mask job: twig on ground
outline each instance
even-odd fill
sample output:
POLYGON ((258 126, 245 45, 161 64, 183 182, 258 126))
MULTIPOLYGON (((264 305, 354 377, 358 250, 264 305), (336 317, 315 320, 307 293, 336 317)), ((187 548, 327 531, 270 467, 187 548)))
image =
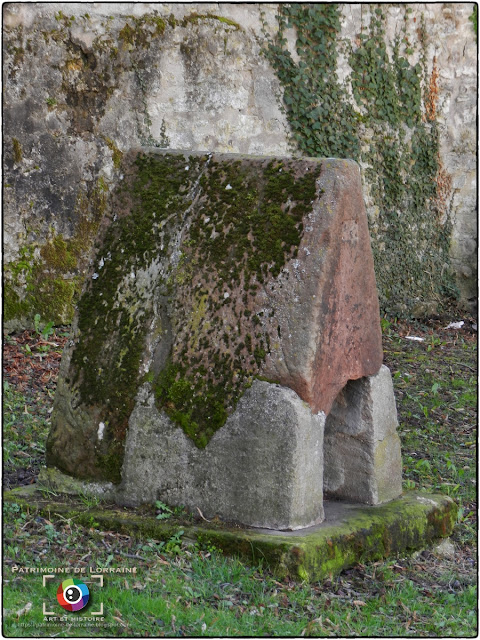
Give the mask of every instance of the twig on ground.
POLYGON ((201 508, 196 507, 198 512, 199 512, 199 514, 202 519, 207 522, 211 522, 211 520, 206 519, 203 514, 201 510, 199 509, 201 508))
POLYGON ((147 561, 147 558, 134 554, 127 553, 123 552, 119 552, 117 551, 116 553, 122 556, 138 560, 147 561))

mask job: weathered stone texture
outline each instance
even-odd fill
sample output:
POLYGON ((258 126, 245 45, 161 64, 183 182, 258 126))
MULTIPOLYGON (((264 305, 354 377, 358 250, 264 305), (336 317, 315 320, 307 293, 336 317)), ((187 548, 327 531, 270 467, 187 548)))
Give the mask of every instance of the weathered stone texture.
POLYGON ((81 445, 82 463, 65 454, 65 445, 51 442, 67 471, 87 475, 102 473, 98 448, 107 456, 108 442, 122 443, 140 374, 152 375, 158 402, 201 447, 225 421, 253 376, 262 376, 291 388, 316 411, 327 411, 347 380, 374 374, 381 365, 382 353, 377 294, 358 168, 352 161, 252 158, 152 153, 138 156, 125 166, 126 178, 111 206, 115 212, 98 251, 89 283, 79 304, 73 346, 66 349, 64 377, 59 385, 55 431, 62 442, 67 430, 81 445), (82 413, 81 428, 64 425, 72 406, 91 415, 90 421, 82 413), (101 442, 97 440, 98 423, 109 425, 101 442))
POLYGON ((195 513, 198 506, 206 518, 217 516, 252 526, 276 529, 295 529, 309 526, 323 521, 323 442, 324 414, 314 415, 310 409, 291 389, 256 380, 240 400, 234 413, 214 436, 205 450, 201 450, 162 412, 157 411, 149 384, 140 390, 135 408, 130 419, 121 484, 118 488, 116 499, 123 504, 155 503, 156 498, 173 505, 183 504, 195 513))
MULTIPOLYGON (((323 432, 325 415, 349 379, 368 379, 381 368, 382 352, 378 302, 358 165, 351 161, 151 152, 133 154, 123 162, 124 180, 110 204, 110 219, 105 225, 75 319, 73 337, 64 352, 47 447, 47 462, 76 477, 113 481, 129 504, 160 498, 256 526, 291 528, 306 526, 321 519, 323 432)), ((384 415, 366 417, 379 428, 384 415)))
POLYGON ((325 429, 325 492, 332 496, 370 504, 376 504, 389 501, 399 496, 402 491, 402 463, 399 437, 396 430, 398 425, 393 386, 389 369, 383 364, 380 371, 373 376, 349 382, 338 396, 327 419, 325 429))
POLYGON ((477 301, 477 251, 478 247, 477 166, 477 134, 476 114, 478 91, 478 74, 477 41, 471 38, 472 23, 469 19, 474 7, 469 3, 446 3, 442 5, 428 5, 428 16, 432 20, 431 29, 432 39, 442 43, 437 52, 440 73, 439 88, 439 118, 443 131, 440 151, 444 167, 451 181, 450 203, 454 224, 452 235, 451 256, 462 298, 476 305, 477 301))
MULTIPOLYGON (((477 191, 477 142, 476 111, 478 84, 477 79, 477 44, 472 22, 473 3, 414 3, 402 6, 395 3, 386 3, 381 7, 386 13, 386 41, 392 50, 405 10, 409 10, 409 17, 418 27, 418 34, 424 20, 426 37, 428 69, 430 77, 435 63, 438 73, 437 92, 435 98, 437 107, 436 117, 440 126, 440 142, 441 194, 453 223, 451 246, 451 257, 462 302, 467 307, 475 306, 477 295, 477 265, 476 252, 478 243, 476 195, 477 191)), ((363 17, 372 9, 369 5, 353 3, 341 6, 343 15, 341 37, 354 42, 363 17)), ((369 193, 368 181, 364 179, 364 197, 370 222, 374 224, 378 211, 369 193)), ((339 65, 339 76, 344 77, 348 76, 349 67, 346 59, 341 58, 339 65)), ((410 59, 413 64, 419 62, 419 53, 410 59)), ((424 304, 424 310, 428 309, 428 304, 424 304)))
POLYGON ((319 181, 319 187, 324 194, 319 208, 314 208, 305 223, 305 231, 296 259, 287 266, 288 281, 281 279, 282 289, 265 287, 265 295, 270 307, 279 309, 282 336, 288 331, 288 337, 283 337, 278 347, 274 347, 262 370, 264 374, 296 390, 316 411, 321 410, 328 413, 336 396, 349 380, 377 373, 383 357, 379 324, 378 300, 374 278, 373 261, 369 247, 369 235, 361 188, 360 175, 356 163, 326 160, 319 181))
MULTIPOLYGON (((121 154, 141 145, 224 152, 282 155, 289 150, 289 126, 275 96, 282 94, 279 82, 260 50, 263 41, 261 11, 270 31, 276 30, 276 5, 240 4, 67 3, 63 8, 54 3, 11 3, 4 5, 4 255, 7 279, 13 290, 6 298, 6 329, 25 326, 37 311, 60 323, 71 321, 72 301, 79 293, 75 278, 84 276, 85 266, 77 256, 54 267, 40 255, 40 246, 57 237, 76 243, 82 234, 86 256, 95 236, 94 216, 102 211, 94 202, 96 193, 111 190, 118 180, 121 154), (42 278, 49 276, 57 281, 44 287, 43 306, 27 292, 27 302, 22 306, 26 287, 43 287, 42 278), (36 277, 21 267, 25 250, 34 252, 27 260, 39 262, 36 277)), ((476 110, 476 47, 470 17, 471 3, 410 5, 418 23, 423 12, 429 37, 429 60, 436 54, 440 71, 439 94, 442 162, 453 183, 448 202, 453 218, 452 256, 464 301, 476 294, 476 110)), ((361 13, 369 8, 356 4, 342 6, 343 17, 342 38, 355 39, 361 13)), ((402 8, 388 6, 387 31, 393 42, 402 8)), ((363 185, 370 221, 376 220, 367 184, 363 185)), ((339 56, 339 78, 346 77, 349 68, 345 56, 339 56)), ((288 32, 294 60, 295 33, 288 32)))

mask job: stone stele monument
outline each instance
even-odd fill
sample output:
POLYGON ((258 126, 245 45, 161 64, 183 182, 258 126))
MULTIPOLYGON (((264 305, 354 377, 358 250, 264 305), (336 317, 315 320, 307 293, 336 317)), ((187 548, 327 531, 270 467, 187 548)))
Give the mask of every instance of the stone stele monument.
POLYGON ((125 155, 120 180, 111 196, 74 322, 73 335, 64 353, 47 447, 47 465, 107 490, 117 503, 131 506, 158 500, 249 526, 281 530, 306 528, 324 520, 323 496, 374 505, 394 499, 401 494, 401 453, 390 370, 383 366, 378 299, 359 169, 355 162, 335 159, 278 158, 140 150, 125 155))

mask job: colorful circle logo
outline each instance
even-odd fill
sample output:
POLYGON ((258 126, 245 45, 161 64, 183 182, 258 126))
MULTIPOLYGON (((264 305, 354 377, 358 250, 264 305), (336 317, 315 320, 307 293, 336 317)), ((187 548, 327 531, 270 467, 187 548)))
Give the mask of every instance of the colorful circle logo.
POLYGON ((57 599, 60 605, 67 611, 78 611, 84 608, 87 604, 89 600, 89 589, 84 583, 77 579, 73 578, 62 581, 57 591, 57 599))

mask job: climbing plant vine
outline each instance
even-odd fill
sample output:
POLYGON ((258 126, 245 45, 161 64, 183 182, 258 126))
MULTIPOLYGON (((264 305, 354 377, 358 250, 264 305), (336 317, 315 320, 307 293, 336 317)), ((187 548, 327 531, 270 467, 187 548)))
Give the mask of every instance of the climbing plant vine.
POLYGON ((386 314, 407 315, 425 311, 427 303, 435 302, 438 308, 457 295, 449 258, 451 224, 448 213, 449 180, 439 161, 439 129, 437 121, 438 72, 433 58, 433 70, 429 71, 425 25, 422 18, 418 25, 410 7, 404 7, 403 21, 393 42, 388 42, 386 34, 386 10, 377 4, 367 6, 356 39, 341 40, 341 8, 336 4, 280 4, 277 15, 278 31, 271 35, 264 24, 265 45, 262 51, 274 68, 283 90, 282 105, 290 124, 294 141, 301 153, 316 157, 350 157, 358 161, 363 169, 364 184, 369 206, 370 227, 381 309, 386 314), (339 80, 338 61, 341 54, 351 68, 350 75, 344 81, 339 80), (288 47, 289 29, 296 34, 295 57, 288 47))
POLYGON ((337 76, 337 35, 340 30, 339 14, 335 5, 311 5, 294 4, 281 6, 277 15, 279 30, 274 39, 269 39, 265 53, 275 70, 284 90, 283 100, 295 139, 301 151, 310 156, 327 156, 346 157, 357 156, 359 151, 359 143, 355 128, 356 119, 353 108, 348 102, 346 88, 341 85, 337 76), (297 27, 297 39, 296 46, 299 62, 295 62, 287 47, 286 30, 293 26, 297 27))

